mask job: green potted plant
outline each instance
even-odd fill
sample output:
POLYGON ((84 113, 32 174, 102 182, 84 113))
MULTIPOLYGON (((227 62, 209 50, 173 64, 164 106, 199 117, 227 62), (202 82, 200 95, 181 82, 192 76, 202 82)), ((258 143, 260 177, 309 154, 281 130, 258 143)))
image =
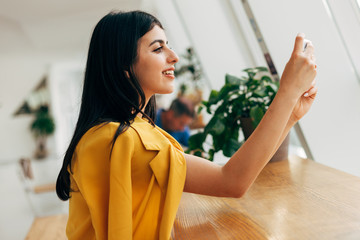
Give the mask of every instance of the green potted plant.
POLYGON ((33 122, 31 123, 30 128, 37 142, 37 148, 35 152, 35 158, 39 159, 44 158, 47 156, 48 152, 46 148, 46 145, 47 137, 53 133, 55 129, 55 125, 52 117, 49 113, 48 108, 47 106, 41 106, 35 113, 35 118, 33 122))
POLYGON ((191 136, 189 140, 189 147, 187 151, 199 156, 205 157, 212 161, 215 153, 222 150, 224 156, 231 157, 242 144, 250 135, 259 123, 275 96, 279 87, 279 83, 272 80, 268 73, 267 67, 256 67, 242 70, 246 73, 246 76, 238 77, 226 74, 225 79, 225 83, 219 91, 213 90, 211 92, 208 101, 203 101, 201 106, 199 112, 204 108, 211 116, 211 118, 202 131, 191 136), (205 148, 204 146, 208 136, 212 136, 212 143, 205 148), (241 129, 243 133, 241 137, 240 133, 241 129))

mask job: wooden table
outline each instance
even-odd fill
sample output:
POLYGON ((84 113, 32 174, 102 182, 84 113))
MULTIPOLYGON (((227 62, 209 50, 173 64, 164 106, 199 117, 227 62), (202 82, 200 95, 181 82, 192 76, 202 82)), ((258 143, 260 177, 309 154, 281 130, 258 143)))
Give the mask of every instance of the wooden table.
POLYGON ((66 214, 58 215, 42 217, 36 217, 25 239, 26 240, 65 240, 67 239, 66 234, 66 225, 68 217, 67 213, 66 214))
POLYGON ((208 240, 219 239, 223 240, 230 239, 275 239, 280 240, 307 239, 337 239, 341 240, 360 239, 360 178, 356 177, 309 160, 294 157, 290 157, 288 161, 269 163, 264 169, 248 192, 241 199, 229 198, 220 198, 184 193, 179 208, 173 230, 172 239, 176 240, 185 239, 204 239, 208 240))

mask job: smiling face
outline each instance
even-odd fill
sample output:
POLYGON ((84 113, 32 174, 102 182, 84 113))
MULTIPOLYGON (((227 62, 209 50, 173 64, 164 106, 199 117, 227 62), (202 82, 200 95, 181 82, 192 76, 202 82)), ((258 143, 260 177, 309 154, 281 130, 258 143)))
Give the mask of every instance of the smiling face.
POLYGON ((167 39, 164 30, 156 25, 139 40, 138 45, 138 57, 133 67, 133 71, 139 82, 145 94, 147 100, 156 93, 165 94, 173 92, 174 88, 174 64, 178 61, 178 57, 173 50, 171 50, 167 44, 167 39))

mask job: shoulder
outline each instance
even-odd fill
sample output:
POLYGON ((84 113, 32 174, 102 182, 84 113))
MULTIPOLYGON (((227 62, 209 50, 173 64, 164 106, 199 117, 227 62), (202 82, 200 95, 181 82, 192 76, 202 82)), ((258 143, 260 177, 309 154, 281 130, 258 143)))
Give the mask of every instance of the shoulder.
MULTIPOLYGON (((108 122, 110 123, 105 123, 97 125, 88 130, 83 136, 79 142, 77 146, 77 151, 89 149, 102 149, 111 147, 115 134, 121 123, 113 122, 108 122)), ((137 132, 130 126, 124 131, 116 138, 115 145, 128 145, 138 140, 137 132)))
MULTIPOLYGON (((116 132, 120 125, 120 123, 114 122, 108 122, 110 123, 105 123, 97 125, 88 130, 84 136, 86 138, 92 138, 104 140, 109 139, 113 139, 114 136, 116 132)), ((118 136, 122 136, 124 138, 130 138, 134 135, 136 135, 136 132, 130 127, 129 127, 118 136)))

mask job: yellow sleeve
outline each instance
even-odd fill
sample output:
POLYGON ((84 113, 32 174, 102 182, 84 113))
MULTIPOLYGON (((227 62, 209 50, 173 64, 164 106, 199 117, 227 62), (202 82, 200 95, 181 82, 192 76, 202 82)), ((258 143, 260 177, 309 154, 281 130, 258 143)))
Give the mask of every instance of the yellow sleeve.
POLYGON ((111 157, 110 170, 110 194, 109 199, 108 238, 109 240, 122 239, 132 239, 132 196, 131 173, 131 161, 134 150, 134 140, 132 136, 123 133, 118 138, 115 143, 111 157))
POLYGON ((76 226, 77 229, 71 228, 71 231, 74 236, 79 232, 83 233, 92 231, 96 239, 100 240, 113 239, 132 239, 132 198, 131 175, 131 160, 134 150, 134 142, 132 133, 130 129, 119 135, 116 141, 110 158, 111 141, 114 134, 114 128, 109 128, 101 131, 93 131, 97 134, 89 134, 78 147, 73 176, 80 191, 73 192, 71 202, 69 220, 68 226, 76 226), (84 206, 87 205, 88 211, 84 206), (89 213, 90 217, 86 217, 89 213), (89 220, 91 225, 87 223, 89 220), (91 229, 87 228, 88 225, 91 229))

